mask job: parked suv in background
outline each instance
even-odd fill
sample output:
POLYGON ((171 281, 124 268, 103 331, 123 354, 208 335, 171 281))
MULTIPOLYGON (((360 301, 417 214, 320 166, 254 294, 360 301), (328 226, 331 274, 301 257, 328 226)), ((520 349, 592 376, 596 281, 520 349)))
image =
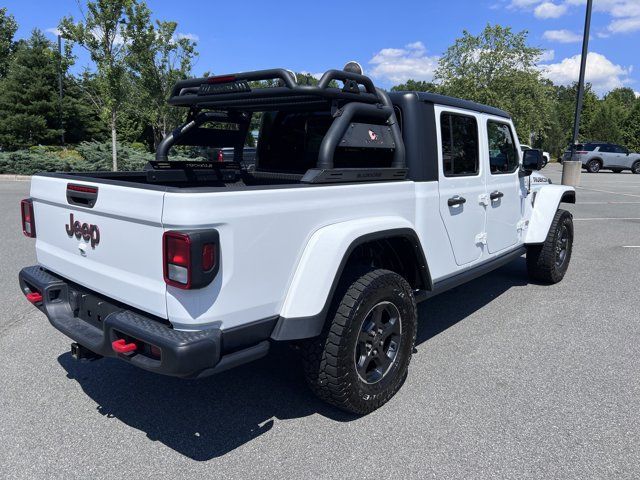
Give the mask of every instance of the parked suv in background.
MULTIPOLYGON (((631 170, 631 173, 640 174, 640 154, 631 152, 626 148, 619 145, 601 142, 589 142, 591 143, 576 144, 574 155, 574 160, 582 162, 582 166, 590 173, 596 173, 603 169, 611 170, 616 173, 620 173, 624 170, 631 170)), ((571 159, 570 145, 563 155, 563 161, 571 159)))

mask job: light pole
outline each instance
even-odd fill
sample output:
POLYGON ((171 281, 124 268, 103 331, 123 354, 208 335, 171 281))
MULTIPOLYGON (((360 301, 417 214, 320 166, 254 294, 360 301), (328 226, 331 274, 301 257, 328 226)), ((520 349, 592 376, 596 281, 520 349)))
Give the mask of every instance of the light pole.
POLYGON ((581 112, 583 104, 586 63, 588 54, 588 47, 593 0, 587 0, 587 4, 584 31, 580 69, 574 121, 574 127, 570 151, 570 160, 563 162, 562 184, 575 186, 579 185, 582 166, 580 161, 575 161, 574 158, 575 147, 578 136, 580 123, 581 112))

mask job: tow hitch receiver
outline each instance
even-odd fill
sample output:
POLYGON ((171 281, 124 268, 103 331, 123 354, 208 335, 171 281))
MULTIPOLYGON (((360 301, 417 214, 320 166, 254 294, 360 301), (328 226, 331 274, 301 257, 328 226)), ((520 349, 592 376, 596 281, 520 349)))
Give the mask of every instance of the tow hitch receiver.
POLYGON ((137 345, 134 343, 126 343, 126 339, 119 339, 111 343, 112 347, 115 352, 120 353, 129 353, 134 351, 137 349, 137 345))
POLYGON ((96 360, 103 358, 102 356, 94 352, 79 344, 75 342, 71 344, 71 354, 74 359, 78 361, 83 360, 91 361, 96 360))

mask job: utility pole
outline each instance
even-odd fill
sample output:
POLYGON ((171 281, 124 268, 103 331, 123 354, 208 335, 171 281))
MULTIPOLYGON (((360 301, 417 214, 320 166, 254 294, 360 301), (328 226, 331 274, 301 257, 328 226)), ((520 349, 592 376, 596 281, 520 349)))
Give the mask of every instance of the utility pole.
POLYGON ((575 186, 579 185, 582 166, 580 161, 574 161, 575 146, 577 141, 579 131, 581 112, 583 104, 585 75, 586 65, 588 53, 588 47, 593 0, 587 0, 586 12, 580 69, 574 121, 574 127, 570 151, 571 155, 569 161, 563 162, 562 184, 575 186))
POLYGON ((62 39, 61 35, 57 35, 58 46, 59 60, 58 85, 59 87, 59 122, 61 133, 61 145, 64 146, 65 144, 64 126, 63 115, 63 88, 62 47, 62 39))

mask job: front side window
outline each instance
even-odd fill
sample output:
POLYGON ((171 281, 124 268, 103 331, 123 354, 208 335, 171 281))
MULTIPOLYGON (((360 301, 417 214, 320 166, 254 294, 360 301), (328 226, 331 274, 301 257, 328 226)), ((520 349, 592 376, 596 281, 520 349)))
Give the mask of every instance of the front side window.
POLYGON ((443 165, 444 175, 448 177, 459 176, 476 176, 479 172, 478 126, 475 117, 449 113, 441 113, 441 145, 443 160, 443 165))
POLYGON ((615 153, 626 153, 626 149, 624 147, 617 145, 613 147, 615 148, 614 149, 615 153))
POLYGON ((519 158, 512 133, 508 124, 498 122, 489 120, 487 124, 490 165, 491 174, 511 173, 518 169, 519 163, 519 158))

